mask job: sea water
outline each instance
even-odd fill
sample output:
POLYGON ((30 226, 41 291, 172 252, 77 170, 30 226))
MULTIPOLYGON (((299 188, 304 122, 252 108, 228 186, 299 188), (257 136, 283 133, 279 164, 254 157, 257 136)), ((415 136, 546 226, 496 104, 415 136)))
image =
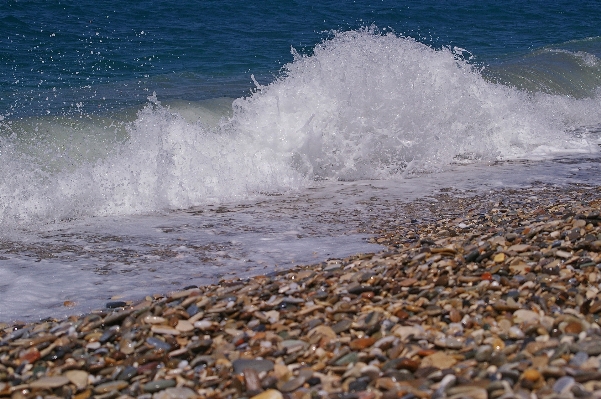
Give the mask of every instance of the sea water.
POLYGON ((5 1, 0 8, 0 320, 58 317, 103 306, 111 298, 132 299, 159 292, 284 269, 295 265, 381 249, 367 242, 370 220, 398 217, 405 202, 430 198, 451 188, 456 195, 542 183, 567 186, 576 183, 598 187, 601 137, 601 6, 594 2, 506 2, 502 6, 477 2, 215 2, 211 1, 126 3, 111 1, 60 1, 5 1))

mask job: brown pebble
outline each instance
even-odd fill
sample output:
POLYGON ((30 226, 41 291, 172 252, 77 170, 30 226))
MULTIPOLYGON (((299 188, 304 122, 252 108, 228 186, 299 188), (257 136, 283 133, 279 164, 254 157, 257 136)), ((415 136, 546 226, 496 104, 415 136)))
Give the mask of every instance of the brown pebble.
POLYGON ((251 399, 283 399, 283 396, 281 392, 277 390, 273 389, 270 389, 252 397, 251 399))
POLYGON ((92 396, 92 392, 90 389, 86 389, 85 391, 79 393, 74 396, 73 395, 73 399, 87 399, 92 396))
POLYGON ((531 382, 535 382, 539 380, 542 376, 540 372, 535 369, 529 368, 524 371, 522 375, 524 379, 529 381, 531 382))
POLYGON ((369 347, 373 345, 376 341, 376 339, 369 337, 371 338, 359 338, 354 340, 350 342, 350 348, 354 350, 361 350, 369 347))
POLYGON ((404 369, 413 372, 419 368, 420 364, 420 362, 407 358, 403 358, 399 364, 397 368, 400 369, 404 369))
POLYGON ((393 314, 401 320, 405 320, 409 318, 410 316, 410 314, 404 310, 402 309, 398 310, 393 314))
POLYGON ((41 356, 39 350, 35 347, 29 349, 22 352, 19 357, 22 360, 32 363, 39 359, 41 356))
POLYGON ((257 391, 261 389, 261 382, 258 374, 257 371, 251 368, 247 368, 243 370, 245 384, 248 391, 257 391))
POLYGON ((578 334, 583 331, 583 329, 582 324, 574 321, 569 323, 565 326, 564 330, 566 334, 578 334))
POLYGON ((453 323, 457 323, 461 321, 462 318, 461 313, 454 308, 449 312, 449 318, 453 323))

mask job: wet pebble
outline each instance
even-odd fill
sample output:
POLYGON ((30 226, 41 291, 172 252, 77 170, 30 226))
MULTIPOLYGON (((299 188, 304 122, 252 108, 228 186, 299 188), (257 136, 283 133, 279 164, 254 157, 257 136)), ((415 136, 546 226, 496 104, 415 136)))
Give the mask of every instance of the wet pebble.
POLYGON ((601 308, 598 271, 601 260, 601 218, 586 219, 589 214, 599 215, 599 203, 589 198, 597 192, 576 188, 568 191, 543 186, 533 201, 528 191, 514 190, 511 195, 488 193, 480 199, 450 198, 438 202, 436 219, 421 215, 414 222, 380 221, 386 228, 376 240, 388 248, 381 253, 363 254, 241 280, 224 280, 212 286, 194 287, 133 302, 115 301, 110 309, 65 319, 7 325, 0 329, 0 395, 99 398, 135 397, 153 399, 200 397, 293 398, 434 398, 588 397, 601 390, 601 331, 598 327, 601 308))

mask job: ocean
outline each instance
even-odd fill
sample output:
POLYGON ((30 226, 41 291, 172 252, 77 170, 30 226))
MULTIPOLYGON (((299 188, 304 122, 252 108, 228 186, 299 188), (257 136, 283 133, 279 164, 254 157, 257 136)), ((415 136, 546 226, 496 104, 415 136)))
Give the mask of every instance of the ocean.
POLYGON ((108 300, 138 298, 184 287, 281 270, 295 265, 383 249, 367 242, 376 219, 402 219, 402 203, 433 200, 440 191, 463 195, 539 184, 601 186, 601 2, 364 1, 278 1, 252 2, 228 1, 146 2, 5 0, 0 5, 0 321, 61 317, 103 307, 108 300))

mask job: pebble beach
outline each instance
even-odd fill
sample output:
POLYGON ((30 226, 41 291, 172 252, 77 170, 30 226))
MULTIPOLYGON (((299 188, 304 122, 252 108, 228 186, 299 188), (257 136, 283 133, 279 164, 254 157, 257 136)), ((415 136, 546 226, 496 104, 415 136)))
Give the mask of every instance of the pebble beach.
POLYGON ((149 296, 133 302, 110 301, 104 309, 60 320, 48 319, 33 323, 7 322, 0 326, 0 396, 16 398, 210 398, 301 399, 324 398, 356 399, 403 398, 568 398, 601 397, 601 293, 601 187, 536 185, 525 189, 506 189, 475 195, 440 194, 434 199, 405 204, 399 217, 373 221, 364 228, 383 249, 378 253, 360 254, 245 279, 225 280, 210 286, 189 286, 171 293, 149 296))

